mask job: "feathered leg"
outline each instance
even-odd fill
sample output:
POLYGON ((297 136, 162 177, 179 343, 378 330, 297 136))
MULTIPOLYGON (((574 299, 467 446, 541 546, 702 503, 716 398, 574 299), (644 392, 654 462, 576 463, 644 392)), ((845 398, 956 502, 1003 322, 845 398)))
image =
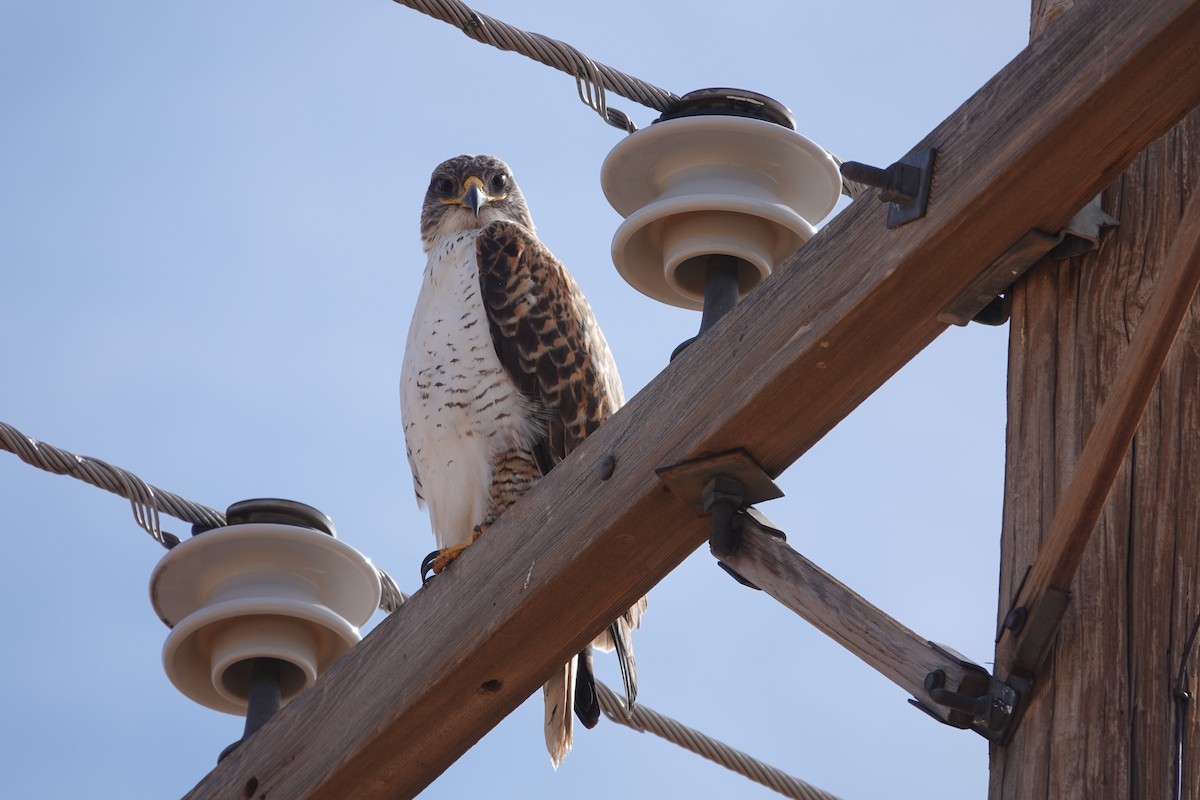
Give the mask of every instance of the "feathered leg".
POLYGON ((510 449, 498 455, 494 462, 489 500, 488 518, 477 527, 482 533, 509 507, 532 488, 541 475, 533 455, 528 450, 510 449))
MULTIPOLYGON (((495 520, 533 486, 540 475, 534 456, 526 450, 510 449, 498 455, 494 460, 487 515, 475 527, 469 542, 473 542, 487 531, 495 520)), ((467 547, 469 543, 442 549, 429 554, 421 565, 422 582, 427 582, 429 573, 438 574, 451 564, 467 547)))

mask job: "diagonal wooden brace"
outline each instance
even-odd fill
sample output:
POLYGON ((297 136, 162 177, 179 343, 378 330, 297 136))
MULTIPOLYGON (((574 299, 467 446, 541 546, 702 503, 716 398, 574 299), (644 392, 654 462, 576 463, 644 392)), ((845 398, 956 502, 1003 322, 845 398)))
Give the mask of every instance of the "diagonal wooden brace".
POLYGON ((737 553, 720 556, 727 565, 916 698, 912 703, 946 724, 976 731, 990 740, 1003 741, 1012 733, 1011 721, 1016 717, 1026 686, 1020 681, 1006 685, 994 679, 987 671, 946 647, 923 639, 791 548, 756 515, 744 514, 741 520, 742 543, 737 553))
POLYGON ((1059 624, 1069 604, 1070 586, 1132 440, 1163 365, 1200 282, 1200 189, 1193 192, 1164 266, 1106 400, 1083 449, 1078 466, 1057 509, 1039 553, 1021 587, 1002 628, 996 656, 998 670, 1032 679, 1041 669, 1054 643, 1059 624))

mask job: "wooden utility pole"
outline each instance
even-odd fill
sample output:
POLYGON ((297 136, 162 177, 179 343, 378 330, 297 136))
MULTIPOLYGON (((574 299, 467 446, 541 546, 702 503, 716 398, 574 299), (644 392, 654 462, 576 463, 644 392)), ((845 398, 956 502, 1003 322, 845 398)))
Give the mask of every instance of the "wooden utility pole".
MULTIPOLYGON (((1036 800, 1056 798, 1172 798, 1175 784, 1177 702, 1173 692, 1189 631, 1200 609, 1200 304, 1192 302, 1070 589, 1071 599, 1048 662, 1036 679, 1031 701, 1011 743, 991 748, 991 800, 1036 800)), ((1010 351, 1008 449, 1000 583, 1000 617, 1012 606, 1029 565, 1033 564, 1067 485, 1080 466, 1081 453, 1152 292, 1186 204, 1200 182, 1200 113, 1194 111, 1167 135, 1150 145, 1103 195, 1103 208, 1121 221, 1096 252, 1065 261, 1044 261, 1013 289, 1010 351)), ((1186 718, 1182 799, 1200 800, 1200 705, 1193 700, 1186 718)), ((1062 0, 1034 0, 1032 30, 1035 38, 1073 4, 1062 0)), ((1187 691, 1197 694, 1200 654, 1192 652, 1187 691)))

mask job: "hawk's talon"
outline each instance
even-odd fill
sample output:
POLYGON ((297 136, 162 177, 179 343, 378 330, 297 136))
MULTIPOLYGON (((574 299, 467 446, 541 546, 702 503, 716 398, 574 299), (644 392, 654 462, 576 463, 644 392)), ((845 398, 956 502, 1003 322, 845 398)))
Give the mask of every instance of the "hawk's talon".
POLYGON ((421 564, 420 571, 422 585, 427 584, 432 578, 435 573, 433 573, 433 564, 442 551, 436 550, 425 557, 421 564))
POLYGON ((426 585, 433 575, 439 574, 463 552, 468 545, 463 544, 445 548, 430 553, 422 562, 421 569, 422 583, 426 585), (426 574, 432 572, 432 575, 426 574))

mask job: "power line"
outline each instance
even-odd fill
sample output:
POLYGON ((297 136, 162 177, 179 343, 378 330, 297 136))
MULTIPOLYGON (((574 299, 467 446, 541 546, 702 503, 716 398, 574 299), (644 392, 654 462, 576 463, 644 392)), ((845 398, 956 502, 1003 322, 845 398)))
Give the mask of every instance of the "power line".
MULTIPOLYGON (((226 522, 224 513, 149 484, 133 473, 98 459, 77 455, 27 436, 7 423, 0 422, 0 448, 15 454, 27 464, 52 473, 72 477, 122 497, 130 501, 137 524, 163 546, 169 549, 179 543, 179 538, 162 530, 159 520, 160 513, 207 528, 224 527, 226 522)), ((389 613, 397 609, 406 598, 393 579, 376 566, 382 585, 380 608, 389 613)))
POLYGON ((601 709, 608 719, 639 732, 649 732, 738 773, 784 796, 798 800, 839 800, 835 796, 802 781, 778 769, 686 725, 639 704, 630 710, 622 698, 606 685, 597 682, 596 687, 601 709))
POLYGON ((539 34, 522 30, 474 10, 459 0, 393 0, 400 4, 452 25, 472 39, 506 51, 515 52, 569 74, 576 79, 580 99, 614 127, 633 132, 637 128, 623 112, 607 106, 604 93, 611 91, 659 112, 674 109, 680 98, 671 92, 593 60, 571 45, 539 34))

